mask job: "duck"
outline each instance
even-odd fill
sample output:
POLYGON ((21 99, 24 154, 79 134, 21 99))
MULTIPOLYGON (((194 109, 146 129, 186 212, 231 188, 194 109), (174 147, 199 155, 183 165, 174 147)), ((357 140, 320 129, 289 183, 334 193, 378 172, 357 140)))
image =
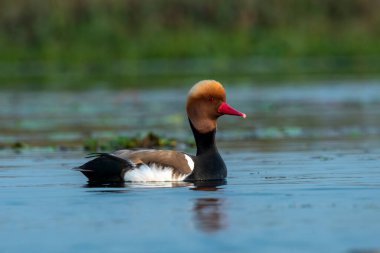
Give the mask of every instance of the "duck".
POLYGON ((189 124, 195 140, 196 148, 196 154, 192 155, 184 152, 172 150, 142 149, 128 149, 118 150, 111 153, 93 153, 86 157, 93 159, 74 169, 83 173, 87 178, 89 183, 104 182, 114 183, 129 182, 190 182, 216 180, 225 180, 227 176, 227 168, 217 148, 215 139, 218 118, 223 115, 232 115, 246 118, 246 114, 239 111, 230 106, 226 101, 226 92, 223 86, 220 82, 213 80, 202 80, 195 84, 190 90, 187 97, 186 108, 189 124))

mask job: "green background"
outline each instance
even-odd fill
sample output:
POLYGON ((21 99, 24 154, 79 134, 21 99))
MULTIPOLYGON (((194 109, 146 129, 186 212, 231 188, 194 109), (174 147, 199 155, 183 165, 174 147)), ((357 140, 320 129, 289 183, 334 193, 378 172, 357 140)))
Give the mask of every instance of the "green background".
POLYGON ((44 1, 4 0, 0 2, 0 88, 61 89, 75 89, 99 87, 116 88, 187 85, 204 78, 212 78, 232 83, 280 83, 284 81, 301 82, 318 79, 367 79, 378 78, 380 71, 380 0, 265 0, 260 1, 236 0, 207 0, 201 1, 179 0, 110 0, 106 1, 90 0, 44 1))

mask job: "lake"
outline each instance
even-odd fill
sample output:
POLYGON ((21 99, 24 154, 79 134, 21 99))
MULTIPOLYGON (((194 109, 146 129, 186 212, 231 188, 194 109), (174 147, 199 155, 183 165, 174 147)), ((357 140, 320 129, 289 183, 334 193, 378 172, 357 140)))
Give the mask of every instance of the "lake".
POLYGON ((74 92, 23 92, 5 91, 0 94, 0 209, 0 252, 196 252, 328 252, 369 253, 380 252, 380 87, 377 82, 323 82, 307 86, 227 86, 229 104, 247 114, 247 119, 226 116, 219 121, 217 138, 219 148, 228 168, 229 175, 225 184, 203 185, 161 183, 157 184, 127 183, 121 186, 92 186, 87 184, 84 175, 70 169, 84 162, 86 153, 81 147, 84 139, 91 138, 106 140, 122 135, 131 136, 142 134, 152 130, 159 135, 180 140, 177 148, 193 153, 195 149, 185 144, 191 137, 184 110, 184 101, 188 90, 182 88, 178 89, 74 92), (17 142, 25 148, 11 148, 17 142))

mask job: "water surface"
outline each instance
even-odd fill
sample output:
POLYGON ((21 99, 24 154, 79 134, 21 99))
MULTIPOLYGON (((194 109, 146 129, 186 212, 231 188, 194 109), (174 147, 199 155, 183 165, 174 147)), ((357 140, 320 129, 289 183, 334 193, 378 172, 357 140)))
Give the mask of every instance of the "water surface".
MULTIPOLYGON (((20 140, 41 147, 17 151, 6 148, 0 151, 0 252, 23 252, 27 251, 50 252, 222 252, 378 252, 380 248, 378 237, 380 230, 380 128, 380 88, 373 83, 332 86, 325 84, 310 87, 244 88, 230 89, 229 102, 249 115, 247 120, 231 117, 220 120, 218 142, 229 172, 227 183, 217 186, 172 185, 126 184, 121 187, 91 187, 81 174, 69 169, 86 161, 83 150, 60 151, 55 145, 76 147, 84 137, 109 138, 121 134, 136 134, 153 128, 161 134, 186 140, 190 133, 183 112, 183 102, 186 92, 182 90, 119 92, 101 91, 77 94, 69 93, 4 93, 0 94, 1 143, 6 146, 14 141, 20 140)), ((190 152, 195 152, 192 148, 178 146, 190 152)))

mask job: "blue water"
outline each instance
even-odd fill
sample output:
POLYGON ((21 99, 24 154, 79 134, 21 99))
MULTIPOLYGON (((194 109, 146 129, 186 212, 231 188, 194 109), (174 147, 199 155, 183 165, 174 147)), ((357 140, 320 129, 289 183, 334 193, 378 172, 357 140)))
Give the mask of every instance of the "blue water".
MULTIPOLYGON (((1 92, 0 98, 0 252, 60 252, 64 253, 95 252, 239 252, 309 252, 380 253, 380 87, 376 82, 344 83, 337 84, 332 82, 305 86, 285 86, 271 87, 259 86, 227 87, 229 103, 249 116, 246 120, 227 116, 219 121, 217 141, 229 172, 227 183, 217 186, 126 184, 122 187, 90 187, 82 174, 69 169, 85 162, 86 153, 79 148, 87 138, 106 140, 123 135, 129 135, 152 130, 164 136, 178 138, 181 142, 192 138, 184 111, 185 89, 143 91, 39 92, 1 92), (28 148, 17 151, 10 148, 14 142, 23 142, 28 148)), ((192 149, 181 144, 176 148, 194 153, 192 149)))
POLYGON ((343 148, 339 151, 324 150, 277 152, 257 152, 224 148, 223 155, 230 171, 227 184, 214 187, 196 187, 192 185, 173 187, 161 187, 155 188, 150 185, 128 184, 121 188, 89 187, 81 174, 68 169, 83 162, 83 152, 66 152, 62 153, 34 151, 24 152, 19 154, 4 150, 0 154, 0 209, 0 252, 9 252, 193 252, 197 251, 208 252, 350 252, 380 249, 379 235, 380 229, 380 149, 368 151, 365 147, 351 149, 343 148))

